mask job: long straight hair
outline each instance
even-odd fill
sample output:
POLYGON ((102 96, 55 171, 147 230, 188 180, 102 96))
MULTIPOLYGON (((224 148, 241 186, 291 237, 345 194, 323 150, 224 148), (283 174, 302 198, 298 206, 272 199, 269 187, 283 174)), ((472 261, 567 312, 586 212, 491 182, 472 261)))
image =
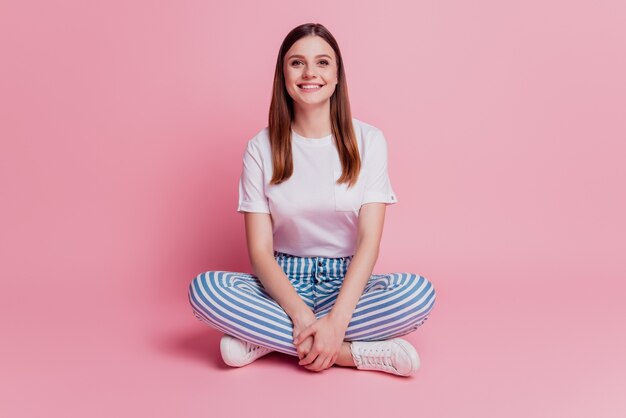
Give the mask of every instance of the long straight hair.
POLYGON ((347 183, 349 188, 357 182, 361 167, 361 161, 353 126, 347 86, 343 63, 339 47, 334 37, 323 25, 315 23, 307 23, 292 29, 285 38, 280 48, 276 63, 273 85, 273 89, 268 121, 273 167, 273 173, 270 184, 279 184, 289 179, 293 173, 293 166, 291 140, 291 124, 294 118, 294 109, 293 100, 286 90, 283 67, 286 53, 296 41, 306 36, 319 36, 327 42, 333 49, 336 56, 338 68, 338 81, 333 94, 330 98, 330 116, 332 132, 342 166, 342 174, 337 181, 338 184, 347 183))

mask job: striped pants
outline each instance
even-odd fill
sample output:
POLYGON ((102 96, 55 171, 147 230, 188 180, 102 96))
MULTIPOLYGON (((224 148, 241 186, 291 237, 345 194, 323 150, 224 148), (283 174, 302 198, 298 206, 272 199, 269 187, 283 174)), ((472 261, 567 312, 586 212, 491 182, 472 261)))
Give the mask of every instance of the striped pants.
MULTIPOLYGON (((195 317, 212 327, 229 335, 294 356, 299 356, 293 343, 293 324, 290 318, 277 302, 270 296, 256 276, 246 273, 223 271, 207 271, 194 278, 189 286, 188 297, 195 317)), ((384 340, 404 335, 414 331, 427 320, 435 302, 436 295, 433 285, 425 277, 412 273, 392 273, 371 276, 357 305, 345 333, 344 341, 367 341, 384 340)), ((318 319, 326 315, 333 307, 353 256, 335 258, 319 257, 302 257, 274 251, 274 257, 300 296, 318 319)))

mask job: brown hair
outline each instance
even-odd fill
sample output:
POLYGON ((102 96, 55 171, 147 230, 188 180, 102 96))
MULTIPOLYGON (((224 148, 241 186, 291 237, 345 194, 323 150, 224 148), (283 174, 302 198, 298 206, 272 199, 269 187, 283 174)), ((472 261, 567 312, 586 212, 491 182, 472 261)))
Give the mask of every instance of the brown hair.
POLYGON ((290 178, 293 173, 293 167, 291 143, 291 123, 294 117, 293 99, 289 95, 285 86, 283 66, 286 53, 295 42, 306 36, 319 36, 327 42, 333 49, 336 56, 338 68, 338 81, 333 94, 330 98, 330 115, 332 132, 342 166, 342 174, 336 183, 349 183, 348 187, 352 186, 357 181, 361 166, 360 156, 353 127, 346 80, 342 58, 337 42, 333 36, 322 24, 308 23, 299 26, 291 30, 284 39, 279 51, 274 77, 273 90, 269 113, 269 134, 272 153, 273 175, 270 184, 279 184, 290 178))

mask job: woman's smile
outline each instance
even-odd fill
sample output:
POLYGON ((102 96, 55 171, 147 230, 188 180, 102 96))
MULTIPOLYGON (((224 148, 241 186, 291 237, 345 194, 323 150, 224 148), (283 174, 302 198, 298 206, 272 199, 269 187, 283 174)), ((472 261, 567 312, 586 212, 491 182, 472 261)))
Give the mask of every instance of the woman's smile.
POLYGON ((310 83, 306 83, 304 84, 299 84, 298 86, 301 91, 307 93, 316 92, 320 90, 325 85, 316 83, 312 84, 310 83))

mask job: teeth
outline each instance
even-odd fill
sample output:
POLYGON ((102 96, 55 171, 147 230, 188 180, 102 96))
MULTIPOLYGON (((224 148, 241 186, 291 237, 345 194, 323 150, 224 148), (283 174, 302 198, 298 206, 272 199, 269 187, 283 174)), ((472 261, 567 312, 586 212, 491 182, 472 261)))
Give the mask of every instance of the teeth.
POLYGON ((322 87, 318 85, 301 85, 300 88, 307 89, 316 89, 322 87))

